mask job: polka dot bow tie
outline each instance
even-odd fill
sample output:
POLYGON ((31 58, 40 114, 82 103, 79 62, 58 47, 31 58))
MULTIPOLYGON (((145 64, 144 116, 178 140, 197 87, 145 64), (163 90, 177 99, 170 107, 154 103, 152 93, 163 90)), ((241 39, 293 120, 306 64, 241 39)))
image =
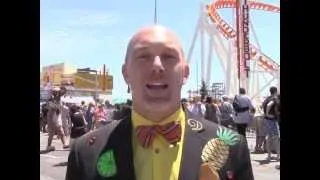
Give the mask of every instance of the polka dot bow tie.
POLYGON ((164 125, 143 126, 138 126, 136 129, 136 134, 140 143, 143 146, 141 147, 147 148, 151 145, 154 139, 157 134, 161 135, 164 139, 166 139, 169 144, 173 144, 177 142, 181 139, 181 126, 179 123, 175 122, 171 122, 164 125))

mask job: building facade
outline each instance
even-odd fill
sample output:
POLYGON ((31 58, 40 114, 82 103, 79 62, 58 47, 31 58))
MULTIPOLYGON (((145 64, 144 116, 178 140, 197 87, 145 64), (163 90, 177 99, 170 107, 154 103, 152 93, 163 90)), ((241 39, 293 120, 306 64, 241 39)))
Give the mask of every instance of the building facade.
POLYGON ((71 94, 88 96, 86 95, 108 94, 112 94, 113 84, 113 76, 106 72, 104 75, 102 72, 91 73, 93 72, 78 72, 78 69, 74 66, 63 63, 58 63, 60 64, 55 64, 47 66, 42 67, 42 70, 40 74, 40 88, 43 95, 48 94, 44 91, 49 91, 52 87, 56 86, 60 86, 62 85, 66 87, 71 94))

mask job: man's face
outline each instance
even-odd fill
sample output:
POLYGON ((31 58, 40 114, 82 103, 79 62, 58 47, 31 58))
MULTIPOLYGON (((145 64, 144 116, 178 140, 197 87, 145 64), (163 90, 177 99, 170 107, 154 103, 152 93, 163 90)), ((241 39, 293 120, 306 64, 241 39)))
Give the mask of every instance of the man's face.
POLYGON ((178 41, 174 34, 162 27, 150 27, 152 28, 147 28, 140 31, 133 37, 128 48, 126 62, 123 68, 123 75, 126 81, 131 88, 134 105, 141 106, 145 109, 153 111, 163 111, 171 107, 180 102, 180 97, 182 85, 186 82, 189 74, 189 69, 178 41))

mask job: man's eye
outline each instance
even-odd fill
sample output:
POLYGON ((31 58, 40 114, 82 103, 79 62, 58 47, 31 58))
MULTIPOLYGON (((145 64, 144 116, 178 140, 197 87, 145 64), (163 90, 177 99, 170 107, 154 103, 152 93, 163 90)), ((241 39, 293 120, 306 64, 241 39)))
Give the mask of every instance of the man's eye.
POLYGON ((173 55, 169 54, 165 54, 161 56, 163 57, 160 59, 173 59, 177 58, 173 55))
POLYGON ((146 60, 150 58, 150 55, 146 55, 148 54, 144 55, 141 55, 137 56, 137 59, 144 60, 146 60))

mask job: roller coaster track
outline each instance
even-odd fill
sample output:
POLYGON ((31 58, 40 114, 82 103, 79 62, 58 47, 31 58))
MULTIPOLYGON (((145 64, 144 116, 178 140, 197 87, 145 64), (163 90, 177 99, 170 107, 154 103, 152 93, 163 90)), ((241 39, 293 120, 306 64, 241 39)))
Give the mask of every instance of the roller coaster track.
MULTIPOLYGON (((236 8, 236 0, 217 0, 211 4, 206 6, 208 16, 211 21, 211 22, 215 24, 219 32, 228 40, 236 40, 236 36, 237 34, 235 29, 231 26, 224 20, 221 17, 218 13, 217 9, 230 8, 236 8)), ((252 60, 257 59, 258 61, 257 65, 267 71, 272 71, 274 72, 279 70, 280 69, 280 65, 265 54, 263 53, 256 47, 252 44, 250 44, 250 55, 252 60)), ((277 13, 280 13, 280 8, 276 6, 264 3, 251 0, 252 1, 248 1, 249 8, 251 9, 260 10, 277 13)))

